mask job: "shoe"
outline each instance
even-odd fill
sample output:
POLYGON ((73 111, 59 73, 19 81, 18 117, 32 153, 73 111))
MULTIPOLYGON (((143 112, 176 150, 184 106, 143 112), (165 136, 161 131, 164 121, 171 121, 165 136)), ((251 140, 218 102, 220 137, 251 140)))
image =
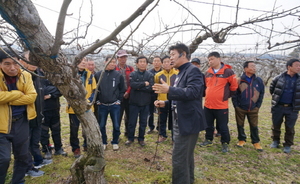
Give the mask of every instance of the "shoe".
POLYGON ((273 141, 271 145, 269 146, 272 148, 279 148, 279 142, 277 141, 273 141))
POLYGON ((78 158, 82 155, 81 154, 80 148, 78 148, 72 153, 74 153, 74 157, 77 158, 78 158))
POLYGON ((165 141, 167 138, 162 136, 160 136, 158 140, 157 142, 156 140, 156 143, 160 143, 165 141))
POLYGON ((242 140, 240 140, 237 144, 236 146, 241 148, 242 147, 243 147, 246 142, 242 140))
POLYGON ((150 129, 147 133, 147 134, 151 134, 154 133, 154 129, 150 129))
POLYGON ((125 145, 129 146, 130 145, 134 142, 133 141, 127 140, 125 143, 125 145))
POLYGON ((115 150, 116 152, 119 148, 118 144, 112 144, 114 152, 115 150))
POLYGON ((55 148, 53 144, 48 144, 48 146, 51 150, 55 148))
POLYGON ((67 156, 68 155, 67 152, 65 152, 61 147, 59 150, 54 153, 54 155, 58 155, 67 156))
POLYGON ((222 143, 222 152, 224 153, 229 152, 229 148, 227 143, 222 143))
POLYGON ((44 175, 44 171, 41 171, 35 168, 32 168, 32 169, 26 172, 25 176, 38 177, 43 176, 44 175))
POLYGON ((48 152, 45 152, 44 158, 47 159, 52 159, 52 152, 50 151, 46 151, 48 152))
POLYGON ((206 140, 198 145, 200 145, 200 147, 209 147, 213 145, 212 141, 208 140, 206 140))
POLYGON ((291 151, 291 147, 289 146, 284 146, 283 152, 286 153, 290 153, 291 151))
POLYGON ((103 144, 103 150, 106 150, 107 144, 103 144))
POLYGON ((138 142, 141 146, 145 146, 146 145, 144 141, 138 141, 138 142))
POLYGON ((254 143, 253 145, 256 150, 262 152, 263 150, 260 144, 261 143, 254 143))
POLYGON ((39 169, 43 167, 44 166, 51 164, 53 162, 52 159, 43 159, 43 162, 38 165, 34 166, 34 168, 39 169))

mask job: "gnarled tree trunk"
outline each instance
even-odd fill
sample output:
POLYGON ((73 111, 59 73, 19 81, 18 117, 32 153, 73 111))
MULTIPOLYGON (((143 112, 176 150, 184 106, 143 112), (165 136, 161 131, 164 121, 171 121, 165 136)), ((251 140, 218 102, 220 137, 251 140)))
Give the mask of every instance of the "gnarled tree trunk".
POLYGON ((69 64, 64 54, 60 50, 58 56, 52 57, 50 55, 54 39, 45 26, 39 16, 32 2, 27 0, 10 0, 8 1, 0 1, 0 12, 2 17, 15 28, 20 37, 30 51, 30 60, 43 69, 47 78, 57 87, 66 99, 68 103, 74 110, 82 125, 85 132, 89 132, 86 135, 88 143, 88 152, 73 163, 71 171, 73 183, 88 183, 92 184, 99 183, 106 183, 104 176, 105 161, 100 132, 97 121, 91 110, 87 109, 88 105, 85 98, 86 92, 77 74, 77 69, 69 64))

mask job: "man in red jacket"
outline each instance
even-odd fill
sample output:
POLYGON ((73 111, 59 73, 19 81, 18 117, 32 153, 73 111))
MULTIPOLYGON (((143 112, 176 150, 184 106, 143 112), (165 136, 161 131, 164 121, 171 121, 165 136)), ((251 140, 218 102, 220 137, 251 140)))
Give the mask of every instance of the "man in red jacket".
POLYGON ((214 137, 213 135, 215 127, 214 126, 214 122, 216 119, 216 123, 219 127, 220 135, 221 133, 222 152, 228 152, 229 150, 228 145, 230 141, 230 136, 228 126, 228 100, 235 92, 238 87, 236 77, 230 66, 223 63, 218 52, 211 52, 208 56, 209 63, 210 69, 209 67, 205 75, 206 89, 205 93, 206 95, 205 99, 204 110, 208 127, 206 128, 205 141, 199 145, 203 147, 211 146, 214 137))
POLYGON ((125 91, 122 102, 121 103, 121 108, 119 122, 120 128, 123 117, 123 114, 125 110, 124 125, 125 123, 125 132, 124 134, 127 138, 128 134, 128 129, 129 111, 129 97, 131 86, 130 88, 129 79, 130 73, 134 71, 134 69, 133 67, 126 64, 126 63, 128 56, 126 50, 119 50, 117 54, 117 57, 118 63, 116 67, 116 71, 118 71, 123 75, 124 79, 125 91))

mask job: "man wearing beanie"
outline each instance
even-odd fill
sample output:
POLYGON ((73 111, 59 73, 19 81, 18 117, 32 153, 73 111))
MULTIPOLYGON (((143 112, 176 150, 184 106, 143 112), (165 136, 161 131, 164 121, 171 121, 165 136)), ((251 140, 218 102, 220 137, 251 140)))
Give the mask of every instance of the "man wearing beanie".
POLYGON ((37 94, 33 84, 31 74, 25 71, 21 71, 17 62, 14 61, 19 59, 17 54, 6 48, 0 50, 0 110, 1 114, 0 119, 0 143, 1 147, 0 152, 0 183, 5 183, 5 180, 11 157, 11 151, 14 155, 14 161, 13 174, 11 183, 24 183, 25 174, 28 164, 28 149, 29 125, 28 120, 34 119, 36 117, 36 113, 34 104, 37 94))
POLYGON ((286 65, 287 71, 281 74, 274 78, 270 86, 270 92, 272 96, 272 106, 271 110, 272 116, 272 137, 273 141, 270 147, 273 148, 278 148, 280 144, 280 133, 281 133, 280 129, 284 118, 285 127, 284 144, 283 142, 284 150, 283 148, 284 153, 291 153, 291 147, 294 143, 294 139, 295 131, 294 127, 296 122, 298 118, 298 113, 300 109, 300 78, 299 74, 300 70, 300 63, 299 59, 290 59, 286 65))

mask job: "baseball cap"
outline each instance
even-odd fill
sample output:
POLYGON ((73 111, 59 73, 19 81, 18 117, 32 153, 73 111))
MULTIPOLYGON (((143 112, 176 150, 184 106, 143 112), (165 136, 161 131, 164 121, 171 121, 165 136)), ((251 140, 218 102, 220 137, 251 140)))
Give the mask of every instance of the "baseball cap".
POLYGON ((195 62, 199 64, 201 63, 199 59, 197 58, 193 58, 191 61, 191 63, 195 62))
POLYGON ((117 57, 128 56, 127 52, 125 51, 127 50, 119 50, 117 53, 117 57))

